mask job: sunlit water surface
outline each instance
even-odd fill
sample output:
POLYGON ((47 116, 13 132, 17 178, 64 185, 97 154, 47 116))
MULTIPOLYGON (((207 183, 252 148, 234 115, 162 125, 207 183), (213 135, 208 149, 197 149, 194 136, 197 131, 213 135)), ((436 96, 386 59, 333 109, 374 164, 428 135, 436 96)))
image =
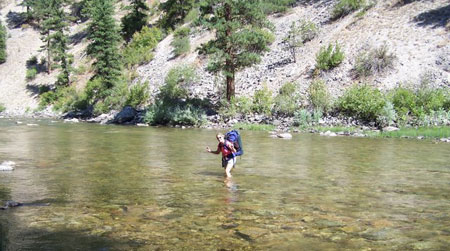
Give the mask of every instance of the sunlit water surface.
POLYGON ((272 139, 264 132, 242 132, 246 155, 239 159, 231 181, 225 182, 219 156, 206 153, 205 146, 216 147, 215 131, 109 126, 42 121, 33 121, 18 125, 15 121, 3 119, 0 123, 0 162, 13 160, 17 164, 14 172, 0 172, 0 201, 11 200, 37 204, 0 211, 0 250, 7 250, 228 250, 245 249, 268 250, 446 250, 450 245, 450 144, 401 139, 375 139, 340 137, 330 138, 307 134, 295 134, 292 140, 272 139), (26 126, 35 122, 40 126, 26 126), (51 203, 45 207, 39 203, 51 203))

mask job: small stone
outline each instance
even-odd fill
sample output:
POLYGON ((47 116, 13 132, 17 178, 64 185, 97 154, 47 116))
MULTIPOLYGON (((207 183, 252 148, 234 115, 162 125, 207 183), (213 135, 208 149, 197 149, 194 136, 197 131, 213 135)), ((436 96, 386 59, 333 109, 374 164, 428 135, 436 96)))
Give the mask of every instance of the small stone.
POLYGON ((19 121, 17 121, 16 124, 21 125, 19 124, 23 124, 23 122, 19 121))
POLYGON ((138 123, 137 125, 136 123, 136 126, 141 127, 147 127, 150 125, 142 123, 138 123))
POLYGON ((420 140, 424 139, 424 136, 419 136, 416 138, 420 140))
POLYGON ((38 124, 27 124, 27 126, 38 126, 38 124))

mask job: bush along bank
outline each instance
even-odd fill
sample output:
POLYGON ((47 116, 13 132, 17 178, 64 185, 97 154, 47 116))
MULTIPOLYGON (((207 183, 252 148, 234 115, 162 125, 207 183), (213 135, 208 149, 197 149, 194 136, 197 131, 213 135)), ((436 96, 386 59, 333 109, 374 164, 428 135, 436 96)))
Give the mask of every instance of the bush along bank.
POLYGON ((424 84, 416 89, 399 86, 391 90, 384 92, 365 84, 354 85, 347 89, 342 96, 333 101, 324 81, 318 79, 311 81, 306 98, 298 94, 296 83, 285 83, 275 95, 266 87, 261 88, 251 97, 235 97, 231 101, 212 104, 207 100, 189 98, 188 87, 196 78, 194 69, 188 66, 180 66, 171 70, 166 79, 166 84, 160 87, 159 94, 155 96, 154 101, 143 109, 134 112, 132 116, 127 119, 116 119, 120 112, 113 112, 108 115, 103 114, 88 120, 94 122, 106 122, 151 125, 161 125, 179 127, 224 128, 232 127, 253 130, 302 131, 321 133, 325 135, 342 135, 392 137, 429 137, 433 138, 448 137, 446 128, 450 125, 450 88, 431 88, 424 84))

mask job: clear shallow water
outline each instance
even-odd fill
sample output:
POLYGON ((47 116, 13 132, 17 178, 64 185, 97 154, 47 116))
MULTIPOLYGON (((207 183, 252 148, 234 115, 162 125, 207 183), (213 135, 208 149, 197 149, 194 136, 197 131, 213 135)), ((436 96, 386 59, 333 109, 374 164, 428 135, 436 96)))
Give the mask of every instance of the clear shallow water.
POLYGON ((0 201, 11 200, 26 202, 50 203, 50 206, 27 206, 0 211, 0 250, 221 250, 251 249, 263 250, 446 250, 450 245, 450 144, 400 139, 330 138, 306 134, 295 134, 292 140, 271 139, 263 132, 242 132, 246 154, 240 159, 231 182, 224 182, 223 171, 220 167, 220 157, 205 152, 206 145, 216 148, 215 131, 148 128, 55 123, 39 121, 37 126, 16 125, 14 121, 0 120, 0 163, 7 160, 17 162, 16 170, 12 172, 0 172, 0 201))

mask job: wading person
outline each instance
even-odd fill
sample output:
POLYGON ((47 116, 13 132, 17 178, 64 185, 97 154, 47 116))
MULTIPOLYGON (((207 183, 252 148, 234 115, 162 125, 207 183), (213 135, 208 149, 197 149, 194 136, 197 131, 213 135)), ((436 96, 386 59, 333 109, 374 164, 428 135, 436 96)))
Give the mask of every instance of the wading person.
POLYGON ((227 177, 231 177, 231 171, 234 166, 236 163, 236 159, 235 154, 236 150, 233 143, 225 139, 225 136, 220 133, 216 135, 216 137, 219 142, 218 146, 216 151, 211 151, 210 147, 206 147, 207 152, 211 153, 216 154, 222 153, 222 167, 225 168, 225 172, 227 177))

